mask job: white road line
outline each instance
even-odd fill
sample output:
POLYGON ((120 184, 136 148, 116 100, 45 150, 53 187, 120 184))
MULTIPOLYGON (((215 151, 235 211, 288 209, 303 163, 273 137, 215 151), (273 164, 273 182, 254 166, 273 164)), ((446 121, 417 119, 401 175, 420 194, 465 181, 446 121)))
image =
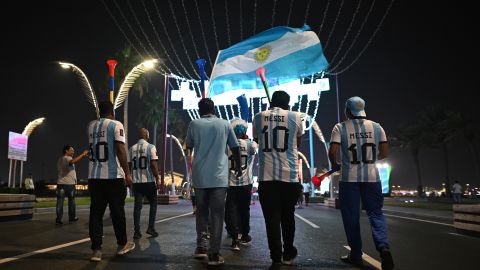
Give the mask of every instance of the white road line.
POLYGON ((194 212, 189 212, 184 214, 183 214, 176 216, 175 216, 168 218, 163 219, 155 221, 155 223, 159 223, 170 220, 181 217, 189 215, 192 215, 193 213, 194 212))
POLYGON ((85 238, 80 240, 79 240, 59 245, 39 250, 28 253, 23 254, 8 258, 2 259, 0 260, 0 264, 6 263, 9 262, 28 257, 38 254, 44 253, 55 250, 63 248, 82 243, 89 241, 90 241, 90 238, 85 238))
POLYGON ((455 226, 452 224, 444 223, 432 221, 420 219, 415 218, 411 218, 407 217, 399 216, 388 214, 383 214, 386 216, 398 218, 410 220, 423 222, 430 223, 434 224, 447 226, 451 227, 455 226))
POLYGON ((303 217, 298 214, 295 213, 296 218, 297 217, 306 223, 314 228, 319 229, 317 228, 321 228, 320 227, 307 219, 303 217))
MULTIPOLYGON (((85 238, 83 239, 74 241, 43 249, 23 254, 7 258, 1 259, 0 260, 0 264, 2 264, 14 261, 28 257, 39 254, 44 253, 63 248, 79 244, 90 241, 90 238, 85 238)), ((177 218, 192 214, 192 212, 187 213, 183 214, 159 220, 158 220, 154 223, 159 223, 177 218)))
MULTIPOLYGON (((369 254, 363 253, 362 258, 365 261, 377 269, 381 270, 381 263, 368 255, 369 254)), ((351 250, 349 246, 344 246, 346 249, 350 251, 351 250)))

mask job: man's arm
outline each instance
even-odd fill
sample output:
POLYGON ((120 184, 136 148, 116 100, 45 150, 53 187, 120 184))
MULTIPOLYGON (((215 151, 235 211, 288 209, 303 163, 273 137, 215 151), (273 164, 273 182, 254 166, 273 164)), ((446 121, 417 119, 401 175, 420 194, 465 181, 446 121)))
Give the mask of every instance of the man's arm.
POLYGON ((83 154, 78 155, 77 157, 72 159, 69 161, 69 165, 72 165, 76 163, 82 159, 84 157, 88 156, 89 152, 88 150, 85 150, 81 153, 83 154))
POLYGON ((151 165, 152 173, 156 180, 157 184, 157 188, 160 188, 160 179, 158 171, 158 160, 151 160, 151 165))
POLYGON ((384 142, 381 142, 379 145, 379 154, 378 159, 380 160, 384 159, 388 157, 388 143, 384 142))
POLYGON ((234 160, 235 167, 236 173, 236 177, 238 177, 242 176, 241 163, 241 158, 240 147, 233 147, 235 148, 231 148, 233 160, 234 160))
POLYGON ((330 147, 329 150, 328 155, 332 168, 332 169, 339 170, 340 168, 340 166, 337 161, 337 153, 339 148, 339 144, 337 143, 330 143, 330 147))
POLYGON ((124 143, 116 141, 115 142, 115 147, 117 155, 117 157, 119 161, 121 166, 125 173, 125 178, 126 186, 132 186, 132 179, 129 168, 127 160, 127 156, 125 148, 124 143))

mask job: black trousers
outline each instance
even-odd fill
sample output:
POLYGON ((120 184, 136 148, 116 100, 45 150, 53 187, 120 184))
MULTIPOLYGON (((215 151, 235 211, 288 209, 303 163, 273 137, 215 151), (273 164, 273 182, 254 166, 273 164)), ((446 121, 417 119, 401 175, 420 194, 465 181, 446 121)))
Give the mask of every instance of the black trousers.
POLYGON ((134 231, 140 231, 140 220, 141 212, 143 204, 143 197, 145 196, 149 202, 150 207, 149 216, 149 223, 148 228, 154 228, 155 221, 157 210, 157 190, 156 186, 154 182, 147 183, 133 183, 133 190, 135 199, 134 208, 134 215, 133 213, 134 221, 134 231))
POLYGON ((126 189, 124 182, 124 179, 89 179, 88 186, 91 198, 89 224, 89 234, 91 241, 91 250, 100 250, 102 245, 103 227, 103 218, 107 205, 109 206, 114 230, 118 246, 124 246, 127 242, 126 223, 124 205, 125 205, 126 189))
POLYGON ((248 235, 250 231, 250 209, 251 195, 252 185, 238 186, 230 186, 227 191, 227 197, 225 207, 225 218, 226 228, 232 239, 236 240, 239 233, 244 237, 248 235))
POLYGON ((295 230, 295 226, 294 213, 299 194, 298 189, 298 183, 290 183, 278 181, 261 181, 259 185, 258 193, 264 217, 271 260, 279 263, 283 254, 288 254, 289 255, 293 253, 293 246, 295 230), (283 238, 283 253, 282 252, 282 236, 283 238))

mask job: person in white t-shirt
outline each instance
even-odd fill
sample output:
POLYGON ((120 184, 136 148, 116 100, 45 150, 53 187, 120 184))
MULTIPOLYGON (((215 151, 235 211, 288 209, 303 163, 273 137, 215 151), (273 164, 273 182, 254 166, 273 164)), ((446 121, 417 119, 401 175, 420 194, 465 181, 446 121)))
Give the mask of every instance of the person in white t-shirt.
POLYGON ((452 194, 454 202, 455 203, 461 203, 462 199, 461 194, 462 196, 462 187, 459 181, 455 181, 455 183, 452 187, 452 194))

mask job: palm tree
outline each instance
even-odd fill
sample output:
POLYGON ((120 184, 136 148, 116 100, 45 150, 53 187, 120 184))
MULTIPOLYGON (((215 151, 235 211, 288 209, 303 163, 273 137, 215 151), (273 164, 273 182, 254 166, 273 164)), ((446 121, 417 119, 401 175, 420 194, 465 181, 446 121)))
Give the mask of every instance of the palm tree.
POLYGON ((408 148, 412 156, 413 156, 416 170, 418 185, 417 189, 419 197, 423 196, 423 188, 421 170, 420 162, 419 158, 420 150, 426 146, 426 136, 423 135, 423 130, 422 126, 415 122, 404 124, 399 127, 395 136, 389 139, 389 144, 393 146, 397 146, 401 148, 408 148))

